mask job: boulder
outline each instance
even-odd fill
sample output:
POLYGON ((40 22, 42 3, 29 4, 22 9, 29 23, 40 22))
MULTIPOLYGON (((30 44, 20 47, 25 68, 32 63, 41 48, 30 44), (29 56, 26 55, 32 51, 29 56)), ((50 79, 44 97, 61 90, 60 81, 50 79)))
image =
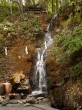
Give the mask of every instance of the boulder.
POLYGON ((5 101, 2 101, 1 105, 2 103, 2 106, 6 106, 9 102, 8 100, 3 100, 5 101))
POLYGON ((13 74, 10 80, 13 85, 17 83, 20 84, 21 82, 21 80, 25 79, 25 75, 24 75, 23 71, 19 71, 19 73, 17 70, 17 72, 13 74))
POLYGON ((22 80, 22 82, 18 88, 17 87, 17 91, 20 93, 22 93, 26 94, 26 95, 31 93, 31 87, 29 82, 29 78, 25 78, 23 82, 22 80))
POLYGON ((0 95, 2 95, 6 94, 5 86, 2 82, 0 85, 0 95))
POLYGON ((18 104, 18 100, 10 100, 10 102, 8 103, 13 104, 18 104))
POLYGON ((12 84, 13 89, 12 92, 22 93, 27 94, 31 93, 31 87, 29 82, 29 78, 26 78, 26 77, 23 72, 24 71, 18 71, 20 72, 15 72, 17 73, 13 74, 10 80, 12 84))
POLYGON ((41 100, 45 98, 43 97, 38 97, 37 100, 41 100))
POLYGON ((25 104, 27 103, 27 100, 26 99, 22 99, 22 103, 25 104))
POLYGON ((6 82, 8 83, 3 83, 5 86, 6 93, 7 95, 11 93, 12 89, 12 87, 11 83, 10 83, 6 82))
POLYGON ((35 102, 35 97, 27 97, 26 101, 27 99, 27 103, 34 104, 35 102))
POLYGON ((7 95, 11 93, 12 87, 12 85, 11 84, 7 82, 8 83, 1 83, 0 86, 0 95, 4 95, 7 94, 7 95))
POLYGON ((4 100, 1 95, 0 97, 0 102, 1 104, 4 100))
POLYGON ((29 103, 27 103, 23 105, 24 107, 31 106, 31 104, 29 103))
POLYGON ((7 106, 5 105, 9 104, 10 99, 8 98, 10 97, 5 97, 5 99, 1 102, 2 106, 7 106))
POLYGON ((9 94, 9 98, 10 100, 14 99, 19 100, 21 99, 21 95, 16 93, 11 93, 13 94, 9 94))

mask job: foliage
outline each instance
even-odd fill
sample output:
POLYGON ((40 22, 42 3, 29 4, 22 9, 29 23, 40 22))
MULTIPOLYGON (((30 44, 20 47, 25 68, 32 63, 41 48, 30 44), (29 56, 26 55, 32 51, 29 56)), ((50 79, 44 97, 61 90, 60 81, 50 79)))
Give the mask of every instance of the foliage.
MULTIPOLYGON (((3 20, 11 16, 10 7, 11 6, 7 3, 8 4, 3 5, 5 4, 0 4, 0 22, 5 21, 3 20)), ((12 7, 13 13, 14 14, 16 14, 18 10, 18 8, 17 7, 13 5, 12 7)))
MULTIPOLYGON (((43 27, 40 20, 38 16, 37 16, 32 13, 24 13, 23 15, 19 16, 19 17, 14 23, 7 20, 4 20, 0 25, 0 29, 1 31, 5 31, 6 32, 7 30, 8 36, 12 36, 14 34, 15 35, 17 33, 21 35, 25 34, 25 33, 27 34, 23 37, 27 38, 29 36, 30 37, 34 37, 35 38, 43 29, 43 27)), ((5 37, 7 37, 6 35, 5 37)))
POLYGON ((36 37, 37 34, 42 30, 42 26, 40 21, 39 18, 32 13, 25 13, 24 15, 23 13, 23 17, 22 15, 19 20, 18 27, 17 26, 18 30, 18 31, 22 32, 21 31, 23 32, 28 31, 26 32, 32 34, 30 35, 36 37))
POLYGON ((64 42, 63 47, 64 52, 65 51, 69 50, 70 55, 77 51, 77 53, 82 46, 82 24, 74 28, 74 30, 69 33, 66 37, 67 40, 64 42))
POLYGON ((6 6, 0 5, 0 22, 4 20, 4 18, 10 16, 10 11, 8 6, 6 6))
POLYGON ((80 76, 82 73, 82 62, 80 62, 80 63, 75 65, 70 68, 70 77, 75 78, 81 77, 80 76))
POLYGON ((78 0, 71 0, 69 1, 64 2, 66 3, 62 3, 64 4, 60 6, 59 13, 61 17, 62 15, 63 19, 67 19, 71 17, 69 16, 72 16, 72 21, 75 20, 76 20, 77 23, 79 19, 77 19, 78 15, 79 14, 81 18, 81 15, 82 11, 81 13, 82 8, 81 10, 82 5, 82 1, 80 0, 76 1, 78 0))
POLYGON ((70 76, 73 77, 77 77, 77 76, 79 77, 82 73, 82 67, 81 69, 82 61, 82 23, 78 26, 77 26, 72 30, 65 30, 60 34, 55 36, 54 41, 55 45, 55 49, 54 53, 56 60, 59 60, 63 62, 61 63, 68 64, 70 65, 69 70, 70 76))
POLYGON ((0 30, 2 30, 4 26, 3 24, 0 24, 0 30))
POLYGON ((75 13, 75 16, 74 17, 70 17, 67 21, 67 22, 69 29, 74 27, 78 25, 79 23, 80 25, 81 19, 80 14, 79 13, 75 13))

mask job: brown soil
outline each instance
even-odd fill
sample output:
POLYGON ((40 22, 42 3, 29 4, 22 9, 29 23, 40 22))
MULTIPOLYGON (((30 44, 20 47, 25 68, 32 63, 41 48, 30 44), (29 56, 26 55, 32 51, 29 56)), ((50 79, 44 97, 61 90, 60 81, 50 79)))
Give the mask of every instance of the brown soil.
MULTIPOLYGON (((28 76, 31 70, 33 63, 32 65, 33 61, 33 56, 35 52, 36 54, 36 48, 43 43, 44 36, 41 35, 37 36, 37 39, 29 38, 29 37, 27 34, 28 38, 27 40, 23 38, 20 37, 23 35, 18 36, 20 35, 18 35, 12 39, 11 40, 11 45, 12 46, 8 47, 8 55, 6 56, 5 57, 7 67, 8 68, 4 67, 6 71, 6 72, 5 76, 4 76, 6 80, 10 79, 11 75, 16 73, 20 73, 21 71, 25 72, 23 73, 28 76), (25 53, 25 49, 27 45, 28 50, 28 54, 25 53)), ((44 14, 39 14, 35 16, 38 16, 38 19, 40 19, 43 25, 43 30, 45 30, 47 26, 46 17, 46 15, 44 14)), ((16 18, 17 20, 17 17, 16 18)), ((5 80, 4 81, 5 83, 5 80)))

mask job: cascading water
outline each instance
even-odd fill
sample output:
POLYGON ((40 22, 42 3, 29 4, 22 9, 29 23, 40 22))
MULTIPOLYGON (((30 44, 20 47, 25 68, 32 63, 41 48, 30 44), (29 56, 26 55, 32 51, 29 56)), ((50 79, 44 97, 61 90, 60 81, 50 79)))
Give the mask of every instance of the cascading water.
POLYGON ((34 76, 35 78, 34 77, 35 82, 34 80, 35 84, 35 90, 31 93, 35 95, 36 94, 46 93, 47 91, 47 86, 46 73, 45 66, 44 55, 47 49, 52 43, 53 41, 51 37, 51 33, 49 31, 50 27, 50 23, 47 28, 47 32, 45 34, 45 39, 44 46, 38 49, 37 52, 38 50, 37 55, 37 59, 36 63, 34 76))

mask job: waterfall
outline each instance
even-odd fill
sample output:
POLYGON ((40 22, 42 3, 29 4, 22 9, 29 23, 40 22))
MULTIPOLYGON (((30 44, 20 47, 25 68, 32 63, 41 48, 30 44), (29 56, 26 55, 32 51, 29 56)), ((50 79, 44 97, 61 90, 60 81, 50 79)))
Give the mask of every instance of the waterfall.
POLYGON ((44 59, 44 55, 46 52, 46 51, 50 45, 51 45, 53 41, 51 37, 51 33, 49 32, 50 24, 49 24, 47 28, 47 32, 45 33, 44 46, 38 49, 37 50, 37 57, 35 69, 34 75, 35 89, 35 90, 31 93, 35 95, 36 94, 47 93, 47 82, 46 77, 47 75, 46 74, 45 63, 44 59))

